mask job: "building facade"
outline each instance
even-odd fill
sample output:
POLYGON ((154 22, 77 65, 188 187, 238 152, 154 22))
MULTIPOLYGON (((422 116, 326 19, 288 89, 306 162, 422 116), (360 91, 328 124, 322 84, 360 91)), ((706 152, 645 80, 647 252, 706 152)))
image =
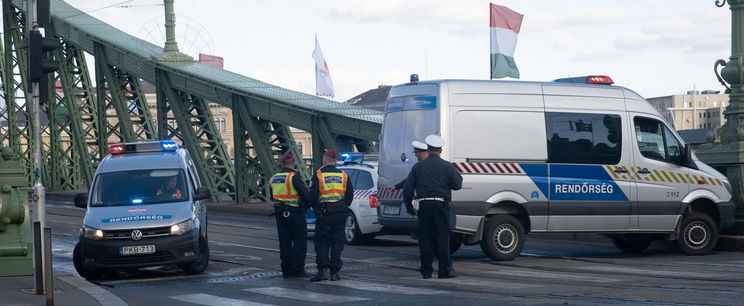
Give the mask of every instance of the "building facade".
POLYGON ((676 95, 657 97, 647 99, 659 112, 665 120, 671 124, 677 130, 703 129, 712 128, 720 128, 725 122, 723 113, 729 102, 728 95, 722 94, 718 91, 707 90, 702 92, 696 91, 690 91, 683 95, 676 95))

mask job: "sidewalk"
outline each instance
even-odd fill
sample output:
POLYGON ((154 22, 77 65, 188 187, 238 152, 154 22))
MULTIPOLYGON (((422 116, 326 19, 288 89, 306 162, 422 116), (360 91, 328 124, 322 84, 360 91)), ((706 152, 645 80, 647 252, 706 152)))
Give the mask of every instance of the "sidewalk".
MULTIPOLYGON (((208 211, 215 211, 246 215, 268 216, 273 213, 273 206, 269 203, 261 202, 237 204, 234 202, 217 202, 207 204, 208 211)), ((720 234, 716 249, 720 251, 735 251, 744 252, 744 235, 728 235, 720 234)), ((545 234, 558 240, 575 241, 589 241, 587 242, 609 241, 607 239, 595 234, 545 234)), ((47 192, 47 199, 58 201, 64 201, 72 203, 74 196, 78 191, 56 191, 52 192, 47 192)))
MULTIPOLYGON (((77 305, 81 306, 90 305, 127 305, 122 300, 105 290, 77 276, 73 276, 68 274, 55 274, 54 281, 54 301, 55 305, 77 305)), ((46 299, 44 295, 35 295, 35 281, 34 276, 11 276, 9 277, 0 277, 0 294, 1 304, 6 305, 45 305, 46 299)))

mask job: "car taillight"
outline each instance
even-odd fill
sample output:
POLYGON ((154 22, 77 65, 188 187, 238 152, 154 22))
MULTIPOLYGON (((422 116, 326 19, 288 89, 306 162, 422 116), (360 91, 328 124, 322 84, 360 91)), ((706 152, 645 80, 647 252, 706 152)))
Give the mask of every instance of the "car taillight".
POLYGON ((371 208, 375 208, 378 207, 378 199, 377 195, 373 195, 369 196, 369 204, 371 208))

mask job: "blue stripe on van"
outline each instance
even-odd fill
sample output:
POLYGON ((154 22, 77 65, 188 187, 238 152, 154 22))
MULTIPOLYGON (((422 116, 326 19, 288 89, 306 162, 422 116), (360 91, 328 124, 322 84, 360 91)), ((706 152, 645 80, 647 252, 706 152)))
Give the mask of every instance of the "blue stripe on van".
POLYGON ((628 201, 627 197, 621 189, 615 182, 601 165, 556 165, 554 164, 550 166, 550 201, 557 201, 575 200, 582 201, 628 201))
POLYGON ((545 200, 549 192, 548 173, 548 169, 547 164, 526 164, 520 163, 519 165, 522 169, 532 180, 542 193, 545 200))

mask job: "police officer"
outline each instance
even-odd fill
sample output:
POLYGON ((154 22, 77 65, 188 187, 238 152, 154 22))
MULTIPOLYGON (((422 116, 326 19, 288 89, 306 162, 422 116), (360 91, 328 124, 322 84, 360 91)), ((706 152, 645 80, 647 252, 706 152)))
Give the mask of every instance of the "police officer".
POLYGON ((342 266, 341 255, 344 245, 344 230, 347 211, 353 200, 353 187, 346 173, 336 168, 337 153, 333 150, 326 150, 323 157, 323 165, 313 176, 310 192, 315 204, 314 209, 318 217, 316 224, 315 239, 316 260, 318 272, 309 280, 315 282, 329 279, 333 281, 340 280, 339 272, 342 266))
POLYGON ((413 215, 417 214, 412 205, 414 191, 419 202, 418 221, 418 230, 421 266, 420 272, 424 279, 431 278, 433 270, 432 265, 434 251, 437 255, 439 265, 438 278, 456 278, 451 261, 449 247, 450 232, 453 223, 450 204, 451 198, 451 190, 459 190, 462 186, 462 177, 456 169, 450 163, 440 157, 444 140, 435 135, 429 135, 425 139, 430 156, 414 165, 406 180, 403 190, 403 200, 409 213, 413 215))
POLYGON ((307 226, 305 216, 305 212, 311 200, 306 186, 300 175, 295 172, 295 163, 292 154, 284 154, 281 163, 281 170, 271 178, 271 186, 272 196, 275 201, 275 215, 280 247, 281 270, 284 278, 305 277, 311 276, 304 270, 307 248, 307 226))
MULTIPOLYGON (((418 141, 412 141, 412 145, 414 149, 414 151, 413 152, 417 159, 417 161, 420 161, 428 157, 428 152, 427 148, 428 148, 426 144, 418 141)), ((399 190, 403 188, 405 183, 405 179, 393 186, 388 186, 387 188, 392 191, 393 190, 399 190)))

